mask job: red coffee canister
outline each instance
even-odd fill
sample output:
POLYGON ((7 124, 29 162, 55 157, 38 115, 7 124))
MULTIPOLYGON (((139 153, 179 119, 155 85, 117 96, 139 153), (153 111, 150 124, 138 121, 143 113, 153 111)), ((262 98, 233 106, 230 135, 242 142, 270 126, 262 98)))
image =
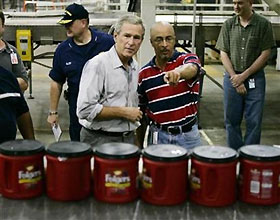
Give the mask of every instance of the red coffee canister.
POLYGON ((90 195, 91 185, 91 167, 90 163, 92 155, 92 150, 90 145, 85 143, 70 141, 65 141, 61 142, 57 142, 50 145, 46 150, 47 167, 46 170, 46 187, 47 195, 52 199, 62 201, 68 201, 79 200, 84 199, 90 195))
POLYGON ((190 186, 190 197, 191 201, 195 202, 202 205, 209 206, 224 206, 232 204, 236 201, 236 171, 237 159, 238 155, 236 151, 232 149, 227 147, 215 146, 201 146, 193 149, 191 163, 190 186))
POLYGON ((160 145, 151 145, 143 150, 143 170, 141 180, 142 184, 141 197, 144 201, 157 205, 173 205, 181 203, 185 201, 187 196, 188 163, 188 151, 181 147, 174 145, 162 144, 160 145))
POLYGON ((138 181, 138 165, 140 152, 139 148, 131 144, 125 143, 119 143, 115 142, 113 143, 109 143, 103 144, 99 146, 94 149, 94 194, 95 198, 101 201, 107 202, 118 203, 122 203, 129 202, 134 200, 138 197, 139 193, 137 179, 138 181))
POLYGON ((17 199, 25 199, 34 197, 39 196, 42 194, 44 188, 43 177, 43 173, 44 169, 43 164, 44 146, 39 141, 31 140, 14 140, 0 144, 0 186, 2 195, 8 198, 17 199))
POLYGON ((280 149, 275 147, 262 145, 248 145, 239 149, 240 155, 240 161, 239 184, 239 199, 244 202, 260 205, 271 205, 275 204, 280 203, 280 149))

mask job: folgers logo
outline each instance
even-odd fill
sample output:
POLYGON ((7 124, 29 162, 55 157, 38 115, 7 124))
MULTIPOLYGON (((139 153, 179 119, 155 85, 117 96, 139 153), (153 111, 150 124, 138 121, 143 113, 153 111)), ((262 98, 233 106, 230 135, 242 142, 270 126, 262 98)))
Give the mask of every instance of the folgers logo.
POLYGON ((152 188, 153 184, 152 183, 152 179, 149 174, 148 174, 146 169, 144 168, 143 168, 142 183, 143 188, 147 189, 152 188))
POLYGON ((105 174, 105 187, 123 188, 126 188, 131 186, 131 180, 126 171, 117 170, 110 173, 105 174))
POLYGON ((42 178, 42 173, 39 169, 32 165, 30 165, 25 167, 25 170, 22 170, 18 171, 18 180, 20 184, 24 184, 26 183, 33 184, 37 184, 42 178))
POLYGON ((197 190, 201 188, 201 182, 198 172, 193 168, 192 167, 190 179, 190 184, 192 189, 197 190))

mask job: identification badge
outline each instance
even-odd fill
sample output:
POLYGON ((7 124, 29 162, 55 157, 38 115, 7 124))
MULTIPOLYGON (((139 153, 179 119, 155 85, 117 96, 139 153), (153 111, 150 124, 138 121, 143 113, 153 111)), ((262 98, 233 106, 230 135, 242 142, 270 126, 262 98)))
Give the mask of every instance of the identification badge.
POLYGON ((255 87, 255 80, 253 79, 249 79, 249 89, 254 89, 255 87))
POLYGON ((11 63, 14 64, 18 64, 18 61, 17 54, 13 52, 10 54, 11 59, 11 63))
POLYGON ((157 144, 158 142, 158 131, 154 131, 153 134, 152 140, 153 144, 157 144))

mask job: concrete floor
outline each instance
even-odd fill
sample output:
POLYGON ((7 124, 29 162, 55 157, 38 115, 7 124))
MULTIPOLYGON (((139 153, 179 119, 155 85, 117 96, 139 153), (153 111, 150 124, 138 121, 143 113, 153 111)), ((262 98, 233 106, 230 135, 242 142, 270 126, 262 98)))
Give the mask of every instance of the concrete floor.
MULTIPOLYGON (((230 206, 221 208, 215 208, 205 207, 192 203, 187 200, 184 204, 173 206, 156 206, 148 204, 140 200, 126 204, 109 204, 96 201, 93 196, 85 200, 74 202, 55 202, 44 195, 38 198, 27 200, 15 200, 4 198, 0 196, 0 220, 67 220, 110 219, 171 219, 204 220, 261 220, 280 219, 280 205, 268 206, 257 206, 243 203, 238 201, 234 204, 230 206)), ((225 136, 225 132, 223 124, 223 107, 222 100, 224 92, 207 77, 205 77, 201 102, 200 107, 200 122, 203 144, 208 145, 226 145, 225 136)), ((32 94, 35 99, 29 99, 29 93, 25 93, 33 119, 37 139, 46 145, 54 142, 54 138, 50 128, 46 121, 48 112, 49 88, 48 69, 33 63, 33 85, 32 94)), ((264 114, 262 140, 262 144, 273 145, 280 145, 280 116, 279 101, 280 89, 279 85, 280 79, 280 72, 275 70, 274 66, 267 66, 267 90, 264 114)), ((67 103, 62 99, 59 107, 60 123, 63 130, 62 140, 69 140, 67 103)), ((205 67, 208 74, 218 82, 222 84, 223 72, 223 67, 216 61, 212 63, 210 59, 205 67)), ((40 52, 48 51, 55 47, 44 47, 40 52)), ((42 62, 47 65, 51 65, 51 60, 43 60, 42 62)))
POLYGON ((30 200, 12 200, 4 198, 0 198, 0 219, 3 220, 173 220, 177 219, 188 220, 263 220, 280 219, 280 205, 276 206, 256 206, 238 202, 231 206, 221 208, 205 207, 188 202, 174 206, 156 206, 145 203, 140 200, 125 204, 113 204, 98 202, 93 197, 77 202, 68 202, 66 203, 53 201, 44 196, 30 200))

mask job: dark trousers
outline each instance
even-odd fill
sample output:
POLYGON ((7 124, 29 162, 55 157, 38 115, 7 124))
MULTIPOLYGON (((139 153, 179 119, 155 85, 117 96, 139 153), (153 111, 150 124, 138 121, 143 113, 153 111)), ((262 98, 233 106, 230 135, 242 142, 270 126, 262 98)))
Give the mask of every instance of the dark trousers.
POLYGON ((77 98, 78 94, 69 94, 68 98, 69 110, 70 122, 69 129, 69 133, 71 141, 80 141, 80 132, 82 127, 79 123, 77 115, 76 116, 77 98))
POLYGON ((83 127, 81 131, 81 141, 89 144, 93 147, 95 147, 101 145, 105 143, 118 142, 133 144, 135 143, 135 137, 134 132, 132 132, 127 136, 112 136, 104 134, 91 130, 87 129, 83 127))

